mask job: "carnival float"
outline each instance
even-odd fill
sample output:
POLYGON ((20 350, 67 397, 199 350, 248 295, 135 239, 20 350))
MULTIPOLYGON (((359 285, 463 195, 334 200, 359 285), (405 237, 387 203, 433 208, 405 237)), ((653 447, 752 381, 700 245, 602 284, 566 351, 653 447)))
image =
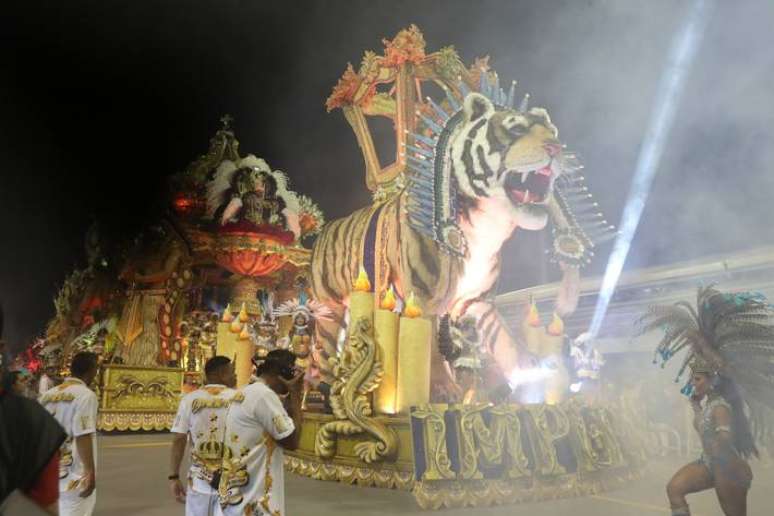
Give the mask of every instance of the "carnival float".
MULTIPOLYGON (((76 350, 90 349, 102 356, 99 427, 103 430, 168 430, 181 392, 197 387, 205 360, 217 353, 235 359, 239 386, 249 383, 254 361, 276 346, 292 349, 306 372, 301 447, 285 456, 288 470, 317 479, 410 490, 421 507, 481 506, 587 494, 617 486, 636 476, 646 460, 639 416, 629 406, 570 391, 572 369, 562 359, 568 342, 563 321, 577 306, 581 267, 592 259, 594 247, 614 234, 586 188, 577 158, 563 146, 546 110, 529 106, 529 95, 516 99, 516 83, 502 84, 485 57, 465 66, 452 46, 428 53, 420 30, 413 25, 385 42, 384 53, 366 52, 358 72, 350 64, 327 100, 328 111, 341 110, 355 135, 365 162, 365 181, 373 203, 348 216, 323 225, 323 215, 311 199, 290 190, 288 177, 253 155, 242 155, 228 115, 210 141, 209 151, 171 179, 170 213, 158 224, 124 245, 107 245, 96 229, 88 235, 89 266, 70 275, 56 300, 57 312, 41 345, 43 360, 61 369, 76 350), (543 231, 549 225, 554 237, 549 257, 563 272, 547 321, 533 302, 525 303, 517 324, 507 325, 494 304, 503 244, 518 230, 543 231), (387 119, 394 128, 395 156, 383 164, 368 120, 387 119)), ((593 383, 602 363, 586 341, 575 341, 575 357, 593 383)))
MULTIPOLYGON (((328 110, 340 109, 355 134, 365 162, 365 181, 374 203, 325 226, 313 248, 310 277, 312 296, 329 307, 331 315, 316 324, 321 381, 330 386, 331 413, 305 413, 300 449, 289 453, 285 463, 291 471, 314 478, 412 490, 420 507, 481 506, 587 494, 614 487, 636 476, 647 458, 638 414, 622 405, 587 395, 570 396, 570 374, 562 359, 566 338, 562 319, 575 311, 581 268, 592 258, 594 246, 614 235, 589 193, 575 156, 563 146, 546 110, 529 106, 529 95, 516 99, 516 84, 503 85, 485 57, 466 67, 452 46, 428 54, 421 32, 413 25, 385 43, 383 55, 367 51, 357 72, 349 65, 327 101, 328 110), (502 265, 500 248, 517 230, 540 231, 550 224, 555 239, 549 258, 560 266, 563 276, 549 321, 544 323, 534 303, 528 303, 517 327, 507 328, 495 307, 496 282, 502 265), (396 152, 393 161, 383 165, 368 120, 383 116, 393 124, 396 152)), ((570 343, 587 384, 596 381, 602 361, 585 338, 570 343)))
POLYGON ((225 116, 205 155, 171 178, 169 212, 157 223, 131 241, 112 246, 104 242, 96 226, 87 235, 88 266, 69 275, 55 301, 56 315, 49 325, 39 354, 46 365, 64 372, 74 351, 90 350, 101 356, 99 429, 105 430, 169 430, 181 393, 201 384, 203 366, 208 358, 218 353, 235 359, 240 386, 249 382, 253 360, 278 345, 293 346, 301 358, 311 354, 311 344, 294 338, 317 305, 306 297, 306 277, 311 251, 301 243, 323 226, 322 212, 309 198, 290 190, 288 177, 253 155, 240 156, 230 117, 225 116))

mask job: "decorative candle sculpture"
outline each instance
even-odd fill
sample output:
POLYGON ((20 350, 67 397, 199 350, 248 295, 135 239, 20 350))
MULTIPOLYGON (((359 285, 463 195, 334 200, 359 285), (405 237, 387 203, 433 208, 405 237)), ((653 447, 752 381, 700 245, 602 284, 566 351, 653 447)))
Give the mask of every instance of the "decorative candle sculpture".
POLYGON ((237 381, 237 387, 240 388, 248 384, 252 373, 252 359, 256 350, 255 344, 245 325, 236 342, 234 364, 237 381))
POLYGON ((430 403, 431 346, 433 329, 431 321, 422 317, 422 312, 412 292, 408 299, 400 323, 398 349, 398 379, 396 400, 398 413, 407 413, 410 407, 430 403))
POLYGON ((529 312, 523 322, 522 327, 528 350, 540 361, 540 367, 545 369, 547 373, 544 383, 545 402, 551 404, 559 403, 564 398, 569 386, 569 376, 562 359, 562 350, 564 330, 564 323, 557 313, 553 314, 551 323, 547 326, 543 326, 535 303, 531 301, 529 312))
POLYGON ((522 330, 525 338, 527 350, 534 355, 539 356, 541 353, 541 338, 545 333, 536 304, 531 299, 529 310, 527 316, 523 321, 522 326, 522 330))
POLYGON ((221 322, 218 324, 217 335, 216 354, 233 359, 237 351, 236 347, 239 332, 234 333, 231 329, 232 323, 221 322))
POLYGON ((374 315, 374 328, 376 342, 379 348, 379 357, 383 370, 383 376, 380 385, 374 394, 374 407, 376 412, 384 414, 394 414, 396 410, 397 378, 398 374, 398 340, 399 314, 394 312, 396 301, 393 290, 391 286, 385 293, 374 315))

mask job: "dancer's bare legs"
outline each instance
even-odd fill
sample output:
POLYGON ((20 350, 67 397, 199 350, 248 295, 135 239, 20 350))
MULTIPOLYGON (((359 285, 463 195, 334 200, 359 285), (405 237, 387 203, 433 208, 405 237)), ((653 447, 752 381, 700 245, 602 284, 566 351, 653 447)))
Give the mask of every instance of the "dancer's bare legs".
POLYGON ((716 481, 715 482, 716 494, 721 507, 726 516, 746 516, 746 504, 747 494, 752 478, 752 473, 750 467, 745 461, 738 459, 733 459, 727 467, 723 468, 717 466, 714 468, 716 481))
POLYGON ((692 463, 682 467, 672 478, 667 485, 667 494, 672 512, 673 516, 690 516, 686 495, 710 489, 714 486, 712 476, 706 466, 696 463, 692 463))

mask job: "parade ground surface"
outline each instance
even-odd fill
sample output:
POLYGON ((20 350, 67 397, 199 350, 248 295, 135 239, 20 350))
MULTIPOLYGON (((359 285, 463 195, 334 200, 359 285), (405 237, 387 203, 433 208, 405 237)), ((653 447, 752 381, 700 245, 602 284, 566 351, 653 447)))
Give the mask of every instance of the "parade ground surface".
MULTIPOLYGON (((132 515, 145 515, 149 516, 183 514, 183 507, 174 501, 168 493, 167 484, 170 436, 166 434, 146 435, 100 435, 97 515, 127 516, 132 515)), ((499 516, 523 514, 533 516, 597 516, 601 515, 634 516, 666 514, 664 487, 666 481, 682 461, 669 459, 664 462, 655 462, 641 480, 623 489, 590 497, 578 498, 516 506, 508 506, 480 509, 437 511, 445 516, 459 516, 464 515, 499 516)), ((313 516, 434 514, 420 509, 409 492, 382 489, 354 487, 332 482, 317 481, 288 474, 286 478, 286 507, 288 516, 313 516)), ((748 516, 769 516, 774 505, 774 467, 764 467, 756 461, 753 465, 756 477, 749 497, 748 516)), ((694 516, 717 516, 721 514, 713 491, 689 497, 694 516)))

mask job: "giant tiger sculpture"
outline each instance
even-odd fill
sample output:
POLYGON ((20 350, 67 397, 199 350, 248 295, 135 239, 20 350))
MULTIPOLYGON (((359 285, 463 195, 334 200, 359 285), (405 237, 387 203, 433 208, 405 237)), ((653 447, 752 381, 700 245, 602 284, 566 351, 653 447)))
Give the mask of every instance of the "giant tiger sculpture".
MULTIPOLYGON (((558 140, 558 132, 544 109, 527 107, 527 97, 515 108, 513 84, 508 95, 499 86, 496 75, 489 72, 486 60, 478 60, 471 71, 464 68, 451 48, 426 56, 420 32, 414 26, 387 43, 385 59, 368 54, 358 77, 350 69, 337 87, 373 95, 358 102, 357 93, 345 99, 347 118, 356 132, 368 166, 369 135, 358 116, 392 100, 395 107, 379 114, 393 117, 399 149, 395 165, 382 170, 391 173, 385 195, 377 191, 374 204, 328 224, 314 246, 312 265, 312 294, 332 308, 337 318, 318 325, 318 340, 323 345, 323 357, 333 355, 353 283, 361 267, 365 268, 377 293, 391 284, 402 297, 414 292, 428 314, 475 315, 482 340, 505 374, 524 364, 516 341, 502 322, 492 300, 501 265, 501 248, 517 228, 534 231, 544 229, 551 217, 555 224, 556 248, 565 276, 556 311, 567 313, 575 309, 578 266, 587 259, 594 240, 577 221, 569 201, 576 190, 586 199, 585 189, 563 175, 574 175, 579 167, 558 140), (420 79, 430 78, 442 86, 447 97, 441 101, 419 100, 420 79), (377 93, 368 80, 372 77, 375 84, 395 81, 391 94, 377 93), (383 70, 400 62, 392 76, 383 70), (565 189, 554 192, 559 180, 565 189)), ((446 383, 440 356, 434 352, 434 384, 446 383)))

